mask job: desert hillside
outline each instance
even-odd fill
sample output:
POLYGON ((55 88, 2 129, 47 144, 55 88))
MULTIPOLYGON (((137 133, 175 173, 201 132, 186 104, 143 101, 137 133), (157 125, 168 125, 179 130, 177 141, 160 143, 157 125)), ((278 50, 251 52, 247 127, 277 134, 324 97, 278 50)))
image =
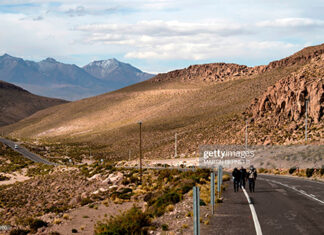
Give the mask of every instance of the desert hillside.
POLYGON ((66 103, 66 101, 58 99, 55 99, 34 95, 23 89, 19 87, 12 84, 6 82, 0 81, 0 107, 1 111, 0 122, 0 126, 2 126, 14 123, 22 119, 27 117, 36 112, 42 109, 61 104, 66 103))
POLYGON ((191 66, 185 69, 158 75, 147 81, 130 86, 120 90, 94 97, 43 110, 5 129, 12 136, 21 136, 32 140, 36 139, 49 142, 59 142, 63 140, 70 143, 86 143, 92 146, 100 146, 101 155, 111 159, 128 157, 131 149, 133 158, 138 152, 138 120, 143 121, 143 134, 144 152, 146 157, 169 157, 173 155, 174 134, 178 132, 178 152, 186 155, 197 153, 200 145, 205 144, 239 144, 244 143, 244 129, 247 116, 252 119, 249 135, 250 144, 303 143, 302 129, 304 97, 299 94, 308 91, 305 97, 311 96, 309 125, 311 130, 309 142, 318 143, 324 139, 318 135, 322 132, 323 122, 323 65, 324 44, 306 48, 289 57, 263 66, 249 67, 242 65, 220 63, 191 66), (286 119, 283 126, 290 136, 277 137, 282 133, 277 131, 279 119, 286 119), (277 113, 272 109, 283 104, 284 99, 287 106, 277 113), (296 128, 288 128, 292 123, 296 123, 296 128), (297 116, 293 113, 299 109, 297 116), (271 102, 263 102, 269 98, 271 102), (294 92, 287 92, 290 88, 294 92), (263 106, 268 107, 265 111, 263 106))

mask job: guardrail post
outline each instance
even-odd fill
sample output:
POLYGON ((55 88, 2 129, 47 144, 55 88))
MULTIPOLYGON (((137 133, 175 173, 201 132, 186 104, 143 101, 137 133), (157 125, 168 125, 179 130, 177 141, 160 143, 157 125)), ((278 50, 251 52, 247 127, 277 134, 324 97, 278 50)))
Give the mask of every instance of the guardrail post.
POLYGON ((215 197, 215 174, 213 170, 211 173, 211 200, 212 214, 214 214, 215 197))
POLYGON ((222 197, 221 196, 221 192, 222 178, 223 174, 222 170, 222 166, 220 165, 219 164, 218 171, 217 184, 218 198, 222 197))
POLYGON ((199 188, 197 187, 193 187, 193 213, 194 231, 194 235, 200 235, 200 213, 199 211, 200 203, 199 188))

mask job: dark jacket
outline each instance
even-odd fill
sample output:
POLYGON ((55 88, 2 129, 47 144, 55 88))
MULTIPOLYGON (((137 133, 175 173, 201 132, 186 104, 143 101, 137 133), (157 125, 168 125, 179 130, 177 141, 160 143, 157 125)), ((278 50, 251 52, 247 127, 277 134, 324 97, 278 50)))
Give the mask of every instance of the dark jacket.
POLYGON ((247 172, 245 168, 241 169, 240 170, 240 174, 241 180, 245 180, 247 177, 247 172))
POLYGON ((234 178, 234 180, 238 180, 236 181, 240 180, 240 175, 241 175, 239 170, 235 168, 232 173, 232 175, 234 178))

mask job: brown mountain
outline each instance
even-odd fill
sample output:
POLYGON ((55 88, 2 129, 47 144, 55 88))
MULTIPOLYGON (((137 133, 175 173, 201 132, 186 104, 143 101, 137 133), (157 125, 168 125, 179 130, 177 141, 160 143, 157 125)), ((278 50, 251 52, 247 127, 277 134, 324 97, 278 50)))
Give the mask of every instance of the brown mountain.
POLYGON ((19 87, 9 83, 0 80, 0 108, 1 112, 0 119, 0 126, 2 126, 14 123, 22 119, 27 117, 40 110, 56 105, 65 103, 67 102, 63 100, 55 99, 34 95, 23 89, 19 87))
POLYGON ((227 80, 232 80, 246 76, 251 76, 256 75, 273 70, 274 69, 278 69, 298 65, 300 66, 311 61, 312 58, 316 58, 324 53, 324 44, 320 44, 322 45, 316 46, 308 47, 290 56, 280 60, 271 62, 267 65, 257 66, 253 67, 249 67, 244 65, 230 64, 226 63, 215 63, 199 65, 192 65, 185 69, 178 70, 172 71, 167 73, 159 74, 150 80, 153 82, 180 81, 185 81, 189 82, 192 81, 217 82, 227 80))
MULTIPOLYGON (((244 130, 246 116, 252 117, 253 123, 249 129, 249 143, 257 143, 261 144, 291 142, 289 138, 275 138, 281 136, 281 132, 274 132, 277 123, 274 118, 266 119, 271 111, 258 111, 263 98, 271 93, 271 100, 277 100, 270 104, 272 110, 282 100, 292 95, 281 91, 290 88, 290 78, 301 79, 297 76, 303 71, 311 77, 315 73, 318 80, 311 80, 305 83, 308 91, 317 86, 323 77, 322 68, 324 64, 321 59, 324 51, 324 44, 318 46, 306 48, 284 59, 272 62, 268 65, 252 67, 242 65, 219 63, 199 65, 194 65, 182 70, 178 70, 158 75, 149 80, 119 90, 94 97, 42 110, 34 115, 6 128, 14 136, 21 135, 32 139, 37 138, 54 142, 63 140, 70 143, 81 142, 101 147, 102 155, 111 158, 128 158, 129 149, 136 154, 138 153, 138 120, 143 121, 143 138, 145 157, 167 157, 173 155, 174 134, 178 132, 178 152, 185 154, 194 154, 198 152, 200 144, 244 144, 244 130), (263 131, 268 128, 269 132, 263 131)), ((319 126, 315 126, 315 115, 311 114, 309 121, 313 134, 310 141, 316 143, 323 140, 316 137, 321 130, 319 126)), ((286 102, 287 106, 280 111, 284 117, 286 112, 295 110, 293 102, 286 102)), ((296 134, 295 143, 304 141, 299 127, 291 131, 296 134)), ((297 90, 302 90, 302 86, 299 82, 294 85, 297 90)), ((297 106, 303 106, 303 101, 296 99, 297 106)), ((322 116, 318 119, 318 123, 322 124, 322 116)), ((317 93, 321 96, 322 92, 320 88, 317 93)), ((302 111, 298 122, 302 121, 302 111)), ((320 97, 319 101, 321 106, 323 101, 320 97)), ((288 119, 287 124, 293 123, 288 119)), ((313 100, 310 104, 313 108, 313 100)), ((314 112, 311 107, 310 113, 314 112)))

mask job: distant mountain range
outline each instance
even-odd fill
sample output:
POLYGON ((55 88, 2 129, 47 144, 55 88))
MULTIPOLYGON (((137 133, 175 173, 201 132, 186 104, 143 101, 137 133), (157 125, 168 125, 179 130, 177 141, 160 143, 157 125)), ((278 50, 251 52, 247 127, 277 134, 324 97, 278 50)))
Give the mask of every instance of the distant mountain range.
POLYGON ((143 72, 129 64, 123 63, 115 59, 99 61, 95 61, 81 68, 75 65, 61 63, 52 58, 48 58, 39 62, 30 61, 4 54, 3 56, 0 56, 0 80, 9 82, 24 88, 35 94, 50 97, 60 98, 68 100, 76 100, 96 95, 121 88, 145 80, 155 75, 143 72))
POLYGON ((1 112, 0 119, 0 126, 11 124, 20 120, 40 110, 53 106, 65 103, 68 101, 63 100, 44 97, 35 95, 19 87, 9 83, 0 80, 0 108, 1 112))
POLYGON ((92 62, 82 68, 93 76, 100 79, 114 83, 117 82, 125 86, 149 79, 155 75, 151 74, 145 73, 129 64, 123 63, 114 58, 113 59, 97 61, 92 62))

